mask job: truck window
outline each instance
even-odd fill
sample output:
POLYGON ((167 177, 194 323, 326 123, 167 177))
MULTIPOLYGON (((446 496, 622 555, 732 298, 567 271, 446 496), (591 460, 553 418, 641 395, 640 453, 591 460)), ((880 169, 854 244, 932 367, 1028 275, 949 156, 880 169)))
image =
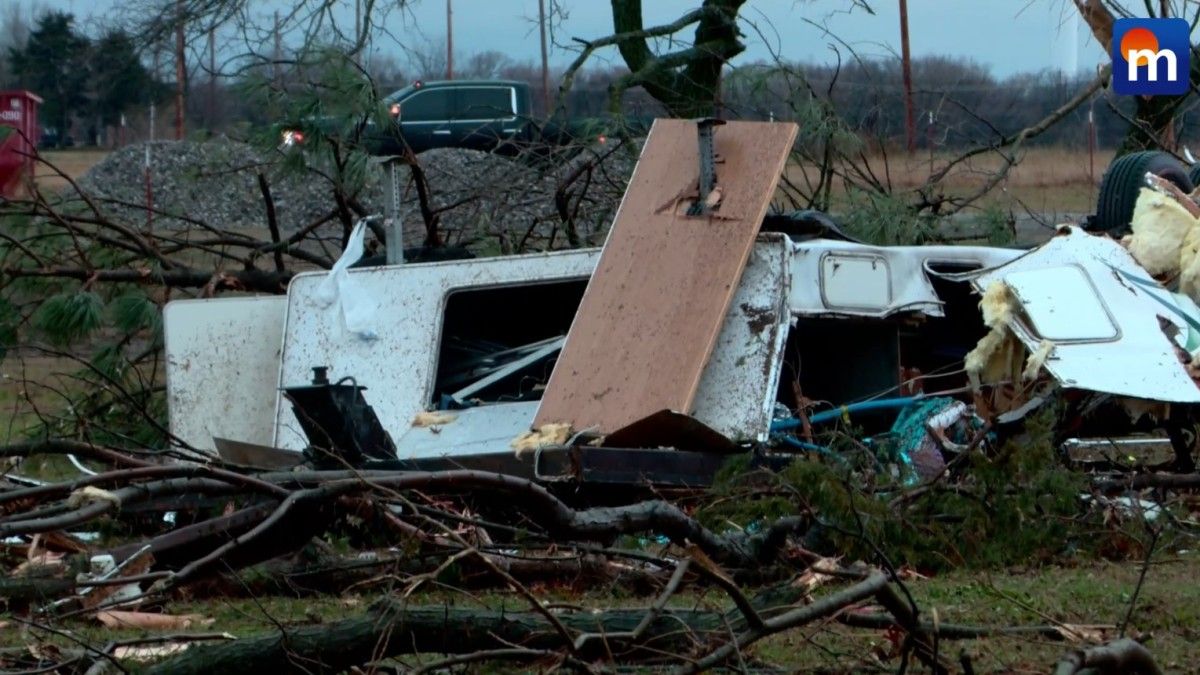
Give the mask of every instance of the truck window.
POLYGON ((515 112, 513 105, 513 91, 511 87, 466 87, 459 90, 459 109, 456 117, 462 120, 485 120, 507 118, 514 116, 515 112))
POLYGON ((431 89, 418 92, 401 102, 401 122, 410 122, 443 121, 449 118, 452 108, 451 102, 454 93, 452 89, 431 89))

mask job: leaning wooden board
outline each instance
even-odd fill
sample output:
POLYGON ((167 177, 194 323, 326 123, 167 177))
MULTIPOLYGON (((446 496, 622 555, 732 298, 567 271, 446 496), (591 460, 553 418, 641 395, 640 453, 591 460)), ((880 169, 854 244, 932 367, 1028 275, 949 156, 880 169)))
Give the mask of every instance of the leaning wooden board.
POLYGON ((607 434, 663 409, 690 414, 697 387, 797 133, 793 123, 732 122, 715 128, 716 174, 722 197, 712 215, 686 216, 686 209, 697 197, 699 175, 697 127, 693 121, 664 119, 655 121, 539 407, 534 425, 567 422, 576 430, 596 428, 607 434))

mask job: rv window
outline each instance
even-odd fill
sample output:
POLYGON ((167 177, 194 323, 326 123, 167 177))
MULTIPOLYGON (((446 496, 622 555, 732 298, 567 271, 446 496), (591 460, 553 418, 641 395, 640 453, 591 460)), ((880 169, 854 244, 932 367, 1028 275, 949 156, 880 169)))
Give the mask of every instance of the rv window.
POLYGON ((1091 342, 1117 340, 1120 336, 1120 331, 1087 273, 1082 268, 1072 265, 1021 271, 1008 274, 1004 280, 1020 302, 1029 328, 1035 337, 1056 342, 1091 342))
POLYGON ((539 400, 587 284, 586 278, 558 282, 454 291, 447 299, 438 354, 437 374, 431 405, 442 408, 512 401, 539 400))

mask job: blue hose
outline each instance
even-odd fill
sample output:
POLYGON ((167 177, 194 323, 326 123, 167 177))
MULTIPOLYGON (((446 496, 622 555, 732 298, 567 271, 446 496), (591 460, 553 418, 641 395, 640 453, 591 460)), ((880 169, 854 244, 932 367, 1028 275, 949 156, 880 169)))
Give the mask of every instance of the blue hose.
POLYGON ((801 441, 792 436, 780 436, 779 439, 783 444, 796 448, 817 453, 824 456, 829 457, 844 465, 848 465, 846 458, 834 453, 830 448, 812 443, 801 441))
POLYGON ((798 440, 794 437, 790 436, 783 436, 779 438, 785 445, 804 450, 817 452, 823 454, 830 454, 831 450, 827 447, 798 440))
MULTIPOLYGON (((920 397, 897 397, 899 398, 882 399, 853 403, 809 416, 809 423, 814 424, 829 422, 850 414, 876 410, 881 410, 903 408, 917 401, 920 397)), ((800 419, 795 417, 786 419, 773 421, 770 428, 771 432, 784 431, 799 427, 802 423, 800 419)))

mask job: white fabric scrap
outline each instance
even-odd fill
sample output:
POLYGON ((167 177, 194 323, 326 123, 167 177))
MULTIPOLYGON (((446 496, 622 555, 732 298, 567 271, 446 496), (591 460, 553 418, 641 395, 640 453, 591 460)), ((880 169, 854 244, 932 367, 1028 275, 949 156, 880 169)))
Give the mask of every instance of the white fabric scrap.
POLYGON ((352 231, 342 255, 319 286, 316 293, 316 299, 322 308, 328 308, 337 303, 340 307, 340 313, 346 329, 365 341, 377 339, 378 335, 371 324, 373 318, 378 308, 377 303, 349 274, 348 269, 363 256, 366 222, 360 220, 352 231))

